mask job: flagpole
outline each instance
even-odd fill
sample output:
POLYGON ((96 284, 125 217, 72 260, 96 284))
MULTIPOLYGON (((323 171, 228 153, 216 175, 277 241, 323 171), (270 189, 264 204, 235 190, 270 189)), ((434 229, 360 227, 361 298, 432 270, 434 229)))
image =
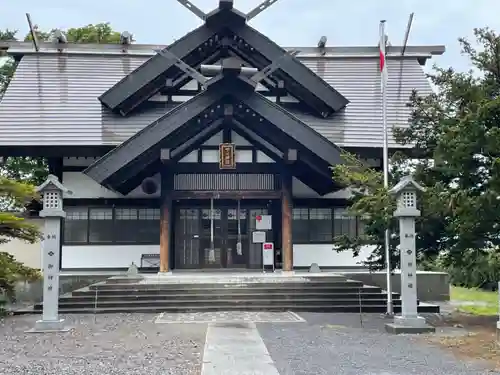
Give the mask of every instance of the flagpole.
MULTIPOLYGON (((387 75, 386 52, 386 47, 385 20, 380 20, 380 48, 381 76, 382 113, 383 129, 383 164, 384 186, 387 190, 389 186, 389 168, 388 145, 387 113, 387 102, 386 91, 387 75)), ((391 269, 390 235, 389 228, 386 228, 384 238, 386 274, 387 310, 386 315, 391 316, 394 314, 392 292, 391 269)))

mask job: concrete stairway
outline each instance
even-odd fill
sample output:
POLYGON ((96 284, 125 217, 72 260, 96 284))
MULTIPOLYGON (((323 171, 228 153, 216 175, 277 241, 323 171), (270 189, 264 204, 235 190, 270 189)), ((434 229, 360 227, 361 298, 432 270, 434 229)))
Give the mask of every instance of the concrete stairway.
MULTIPOLYGON (((298 311, 323 312, 382 313, 386 311, 386 293, 377 287, 367 286, 360 282, 349 280, 341 276, 262 277, 227 277, 179 278, 175 276, 159 279, 148 277, 138 282, 130 282, 125 279, 113 279, 74 291, 69 294, 61 296, 59 301, 61 313, 101 313, 124 312, 168 312, 240 310, 255 311, 283 311, 287 310, 298 311)), ((439 306, 419 304, 419 311, 424 312, 439 312, 439 306)), ((393 293, 395 312, 400 311, 401 303, 399 294, 393 293)), ((42 304, 36 304, 34 310, 42 310, 42 304)))

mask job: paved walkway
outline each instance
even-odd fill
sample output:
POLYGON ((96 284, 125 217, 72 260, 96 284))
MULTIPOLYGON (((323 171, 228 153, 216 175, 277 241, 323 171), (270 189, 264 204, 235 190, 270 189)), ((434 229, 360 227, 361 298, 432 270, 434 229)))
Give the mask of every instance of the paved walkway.
POLYGON ((496 374, 477 363, 473 364, 457 360, 449 353, 427 344, 417 336, 390 336, 383 331, 384 319, 376 315, 339 314, 245 313, 161 314, 74 315, 67 317, 67 322, 76 328, 69 334, 28 334, 24 332, 33 326, 37 316, 10 317, 0 324, 0 374, 19 375, 79 374, 100 375, 170 374, 181 375, 325 375, 433 375, 437 374, 458 375, 496 374))

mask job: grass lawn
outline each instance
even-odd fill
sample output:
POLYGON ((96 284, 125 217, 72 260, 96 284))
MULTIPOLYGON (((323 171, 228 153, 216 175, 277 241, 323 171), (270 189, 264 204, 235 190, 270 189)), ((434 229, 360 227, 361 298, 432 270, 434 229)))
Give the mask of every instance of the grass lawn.
POLYGON ((455 286, 451 286, 450 293, 450 299, 453 301, 463 301, 463 304, 458 303, 457 310, 467 313, 477 315, 494 315, 498 314, 498 292, 485 291, 476 289, 469 289, 455 286))

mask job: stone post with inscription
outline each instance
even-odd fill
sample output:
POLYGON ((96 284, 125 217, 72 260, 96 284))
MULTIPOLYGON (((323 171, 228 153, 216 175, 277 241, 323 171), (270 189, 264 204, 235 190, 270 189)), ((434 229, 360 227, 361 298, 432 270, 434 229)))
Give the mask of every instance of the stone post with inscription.
POLYGON ((396 197, 397 206, 394 216, 399 218, 400 246, 401 280, 401 288, 402 308, 401 315, 394 316, 394 322, 386 325, 387 331, 393 333, 420 333, 434 331, 433 327, 427 325, 425 318, 418 316, 417 289, 416 244, 415 221, 416 217, 420 216, 420 212, 417 208, 417 193, 425 191, 425 189, 413 180, 412 176, 406 176, 388 192, 396 197))
POLYGON ((49 175, 46 181, 36 189, 42 196, 43 209, 40 212, 40 217, 44 218, 44 225, 42 245, 43 279, 43 308, 42 319, 37 321, 34 328, 29 332, 60 332, 69 330, 64 324, 64 320, 59 318, 58 312, 59 290, 59 276, 61 233, 61 221, 65 216, 63 209, 63 193, 71 193, 59 182, 57 177, 53 175, 49 175))

